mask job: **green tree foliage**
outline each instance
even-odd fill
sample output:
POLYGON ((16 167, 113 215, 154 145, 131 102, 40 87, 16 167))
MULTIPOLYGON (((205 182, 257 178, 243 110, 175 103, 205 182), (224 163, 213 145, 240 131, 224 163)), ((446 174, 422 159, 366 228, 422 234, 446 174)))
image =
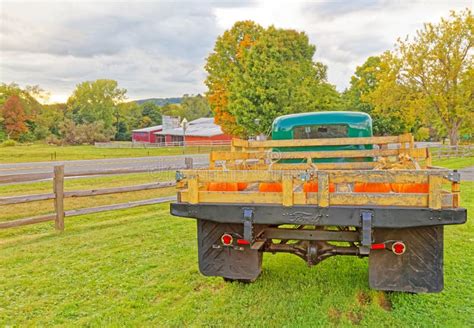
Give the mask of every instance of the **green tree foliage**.
POLYGON ((167 104, 161 108, 161 111, 162 115, 177 117, 183 118, 184 116, 185 118, 185 112, 183 107, 179 104, 167 104))
POLYGON ((451 144, 457 144, 460 133, 466 133, 474 128, 474 56, 472 51, 474 43, 474 19, 469 9, 459 13, 451 12, 449 19, 443 19, 437 24, 425 24, 423 29, 418 31, 413 39, 399 40, 395 50, 391 52, 387 51, 377 60, 369 58, 365 64, 358 68, 351 82, 351 88, 345 93, 345 99, 350 99, 347 103, 356 108, 371 113, 379 129, 379 133, 396 133, 406 131, 417 132, 421 126, 431 127, 437 130, 439 136, 449 136, 451 144))
POLYGON ((474 19, 471 10, 467 9, 465 11, 457 13, 453 11, 448 19, 443 19, 437 24, 425 24, 423 29, 417 32, 413 40, 399 40, 396 53, 401 62, 399 76, 400 84, 409 90, 409 96, 413 98, 413 103, 417 110, 428 109, 425 113, 435 120, 439 121, 447 132, 452 144, 457 144, 461 128, 467 125, 473 128, 474 110, 474 19))
POLYGON ((206 67, 208 74, 206 84, 209 89, 207 96, 217 123, 221 125, 224 131, 233 135, 243 135, 264 133, 268 131, 274 118, 278 116, 290 113, 334 109, 339 106, 339 95, 333 86, 326 83, 326 67, 320 63, 314 63, 312 60, 316 47, 310 44, 305 33, 292 30, 278 29, 272 26, 266 29, 250 21, 236 22, 236 24, 217 39, 213 53, 208 57, 206 67), (258 125, 254 120, 259 119, 258 125))
POLYGON ((194 120, 198 118, 205 117, 210 117, 212 114, 209 104, 206 98, 199 94, 195 96, 185 94, 182 98, 181 106, 183 109, 183 116, 189 121, 194 120))
POLYGON ((182 98, 182 102, 179 104, 170 103, 163 106, 160 110, 161 114, 164 115, 176 117, 185 118, 189 121, 194 120, 198 118, 205 117, 210 117, 212 114, 209 104, 206 98, 199 94, 195 96, 185 94, 182 98))
POLYGON ((100 79, 100 80, 84 82, 78 85, 70 97, 67 102, 68 110, 74 122, 78 124, 84 124, 98 122, 102 121, 105 128, 110 129, 118 122, 117 117, 120 117, 119 108, 119 103, 123 102, 125 98, 126 90, 118 87, 118 83, 114 80, 100 79))
POLYGON ((350 81, 350 88, 345 91, 342 96, 345 109, 366 112, 373 118, 373 126, 374 134, 379 135, 395 135, 410 131, 416 123, 414 114, 406 112, 403 92, 397 82, 397 67, 392 57, 391 53, 387 52, 382 55, 369 57, 363 65, 357 67, 355 72, 350 81))
POLYGON ((162 123, 162 118, 160 110, 160 106, 159 106, 152 102, 146 102, 140 105, 142 119, 146 117, 150 118, 149 119, 149 124, 152 125, 158 125, 162 123))

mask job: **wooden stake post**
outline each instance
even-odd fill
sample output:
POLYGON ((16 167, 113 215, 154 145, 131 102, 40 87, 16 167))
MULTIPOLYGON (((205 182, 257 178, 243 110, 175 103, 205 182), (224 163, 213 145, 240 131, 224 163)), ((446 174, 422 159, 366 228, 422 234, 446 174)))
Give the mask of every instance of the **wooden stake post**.
POLYGON ((56 230, 64 231, 64 166, 62 165, 60 166, 55 166, 54 169, 53 190, 55 197, 54 203, 56 215, 55 222, 55 226, 56 230))

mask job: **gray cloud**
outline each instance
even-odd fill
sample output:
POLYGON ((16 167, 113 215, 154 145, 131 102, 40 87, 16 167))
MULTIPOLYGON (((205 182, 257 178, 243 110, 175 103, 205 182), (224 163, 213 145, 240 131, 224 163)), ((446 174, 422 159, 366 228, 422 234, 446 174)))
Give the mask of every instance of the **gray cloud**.
POLYGON ((461 8, 469 5, 469 0, 443 3, 390 1, 326 1, 314 2, 253 0, 249 1, 188 1, 130 2, 2 2, 0 9, 0 81, 40 85, 61 100, 68 96, 79 82, 101 78, 117 79, 121 87, 126 87, 130 98, 174 96, 205 91, 204 81, 205 77, 204 66, 206 57, 212 50, 216 37, 238 20, 252 19, 261 24, 304 30, 318 49, 315 59, 329 65, 329 80, 341 89, 346 86, 356 66, 362 64, 367 57, 391 48, 397 37, 412 33, 426 21, 437 21, 442 15, 446 16, 450 8, 461 8))

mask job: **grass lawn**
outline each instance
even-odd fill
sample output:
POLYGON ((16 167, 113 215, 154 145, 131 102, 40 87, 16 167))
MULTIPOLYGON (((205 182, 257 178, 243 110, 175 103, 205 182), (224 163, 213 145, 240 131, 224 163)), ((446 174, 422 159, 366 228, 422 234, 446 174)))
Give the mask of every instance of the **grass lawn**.
MULTIPOLYGON (((310 269, 299 258, 285 254, 264 254, 263 275, 253 284, 225 283, 222 279, 205 277, 199 274, 197 262, 196 226, 193 220, 172 217, 166 204, 66 218, 66 230, 62 233, 55 233, 52 222, 0 231, 0 326, 175 326, 215 326, 264 327, 285 326, 298 327, 321 326, 434 327, 465 327, 474 325, 474 289, 472 272, 474 272, 474 183, 463 182, 462 187, 462 204, 468 208, 470 217, 467 224, 447 227, 445 231, 445 290, 438 294, 419 294, 387 293, 369 290, 367 278, 367 260, 353 257, 334 257, 310 269)), ((65 208, 94 206, 98 202, 117 202, 169 194, 172 190, 156 190, 119 195, 88 198, 70 199, 65 208)), ((141 174, 131 179, 119 181, 111 177, 67 181, 66 190, 105 186, 143 183, 162 178, 141 174)), ((2 207, 1 221, 29 212, 46 211, 46 204, 2 207)), ((13 189, 7 186, 0 189, 1 195, 49 191, 51 183, 43 183, 25 184, 13 189)))
POLYGON ((445 167, 452 169, 461 169, 466 167, 470 167, 474 166, 474 157, 456 157, 452 158, 447 158, 439 159, 433 158, 432 163, 434 166, 438 166, 445 167))
MULTIPOLYGON (((152 148, 147 149, 141 148, 126 148, 122 149, 100 148, 91 145, 71 146, 56 146, 44 144, 32 144, 30 145, 19 145, 12 147, 0 147, 0 163, 36 162, 41 161, 50 161, 54 159, 59 161, 68 160, 102 159, 107 158, 139 157, 154 156, 177 155, 196 153, 210 153, 211 147, 185 147, 184 150, 180 147, 174 147, 152 148)), ((220 146, 211 149, 227 150, 230 147, 220 146)))

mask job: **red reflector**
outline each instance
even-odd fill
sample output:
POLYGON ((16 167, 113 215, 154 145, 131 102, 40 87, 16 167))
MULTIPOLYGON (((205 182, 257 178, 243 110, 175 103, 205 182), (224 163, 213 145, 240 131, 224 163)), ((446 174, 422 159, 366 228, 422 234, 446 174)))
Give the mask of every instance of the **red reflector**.
POLYGON ((374 250, 385 249, 385 244, 383 243, 379 243, 377 244, 373 244, 371 245, 371 249, 374 250))
POLYGON ((397 255, 401 255, 405 252, 406 248, 405 244, 402 242, 395 242, 392 246, 392 251, 397 255))
POLYGON ((244 239, 238 239, 237 242, 238 245, 250 245, 250 242, 244 239))
POLYGON ((221 241, 224 245, 228 245, 227 246, 232 244, 233 238, 230 234, 225 234, 221 236, 221 241))

